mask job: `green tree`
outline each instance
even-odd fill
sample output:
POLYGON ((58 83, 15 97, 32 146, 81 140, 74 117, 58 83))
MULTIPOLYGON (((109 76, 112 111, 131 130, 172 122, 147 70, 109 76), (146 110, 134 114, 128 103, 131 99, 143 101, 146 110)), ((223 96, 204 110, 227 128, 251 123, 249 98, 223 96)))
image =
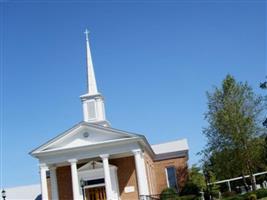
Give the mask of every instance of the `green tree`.
POLYGON ((194 165, 189 169, 188 178, 188 179, 186 183, 181 192, 181 195, 187 195, 192 194, 199 195, 200 191, 204 191, 206 189, 206 185, 204 176, 202 172, 201 173, 201 168, 200 168, 195 165, 194 165))
POLYGON ((252 89, 247 83, 237 82, 232 75, 227 75, 223 81, 221 87, 215 87, 213 92, 207 92, 208 104, 208 110, 205 114, 205 118, 208 122, 208 127, 203 130, 203 133, 206 137, 208 141, 206 147, 202 152, 204 156, 204 162, 208 162, 211 167, 211 170, 215 173, 216 177, 220 176, 223 178, 230 178, 234 176, 241 175, 250 174, 251 182, 254 190, 256 187, 252 174, 257 170, 259 163, 262 163, 261 157, 263 145, 259 144, 260 140, 256 139, 263 134, 263 129, 261 125, 262 120, 263 102, 263 98, 255 94, 252 89))
POLYGON ((197 165, 192 165, 192 166, 189 171, 189 182, 190 180, 193 184, 197 185, 201 192, 202 191, 206 188, 206 185, 203 173, 201 172, 201 168, 196 166, 197 165))

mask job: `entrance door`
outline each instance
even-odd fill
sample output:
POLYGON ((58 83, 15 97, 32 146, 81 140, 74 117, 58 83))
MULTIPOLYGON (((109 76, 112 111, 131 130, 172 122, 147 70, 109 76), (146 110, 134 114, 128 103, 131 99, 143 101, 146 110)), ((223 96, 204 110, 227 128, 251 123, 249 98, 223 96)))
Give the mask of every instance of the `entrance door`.
POLYGON ((99 187, 89 188, 85 189, 85 194, 86 200, 106 200, 106 196, 105 187, 103 186, 104 187, 99 187))

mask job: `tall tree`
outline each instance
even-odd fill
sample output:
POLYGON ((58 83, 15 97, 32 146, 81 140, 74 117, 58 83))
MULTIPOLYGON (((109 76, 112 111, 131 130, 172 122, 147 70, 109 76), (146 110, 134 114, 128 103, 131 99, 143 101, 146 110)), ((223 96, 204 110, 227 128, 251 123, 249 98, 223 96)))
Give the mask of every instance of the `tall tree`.
POLYGON ((221 87, 215 87, 214 91, 210 92, 207 92, 208 104, 208 110, 205 114, 205 118, 208 122, 208 127, 203 130, 203 134, 207 137, 208 142, 206 147, 203 151, 208 162, 216 173, 216 168, 218 173, 218 169, 223 170, 223 172, 227 177, 223 178, 230 178, 238 173, 239 175, 250 174, 251 182, 254 190, 256 188, 253 173, 257 170, 258 165, 261 161, 260 159, 262 151, 261 150, 263 145, 258 146, 257 139, 263 132, 261 127, 263 106, 263 98, 255 94, 252 89, 247 83, 237 82, 232 75, 227 75, 223 81, 221 87))

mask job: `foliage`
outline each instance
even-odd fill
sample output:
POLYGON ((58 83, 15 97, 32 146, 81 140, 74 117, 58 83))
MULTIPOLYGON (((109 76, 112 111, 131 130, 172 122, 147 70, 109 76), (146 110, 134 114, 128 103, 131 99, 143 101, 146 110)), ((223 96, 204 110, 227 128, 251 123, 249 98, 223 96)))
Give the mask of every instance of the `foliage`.
POLYGON ((214 172, 212 170, 211 166, 207 161, 203 166, 203 170, 207 187, 205 191, 205 194, 209 196, 209 195, 216 196, 216 197, 219 196, 219 185, 213 183, 217 180, 216 179, 214 172))
POLYGON ((199 198, 195 195, 186 195, 184 196, 180 196, 176 199, 179 200, 196 200, 199 198))
POLYGON ((260 190, 256 190, 256 194, 259 199, 262 198, 267 197, 267 189, 258 189, 260 190))
POLYGON ((257 200, 257 195, 255 194, 250 194, 248 198, 248 200, 257 200))
POLYGON ((231 197, 236 195, 236 192, 234 191, 229 192, 231 191, 226 191, 228 192, 224 192, 222 195, 222 196, 228 198, 226 197, 231 197))
POLYGON ((167 188, 163 190, 160 195, 160 199, 163 200, 172 200, 175 199, 173 200, 177 199, 175 198, 178 197, 176 190, 173 188, 167 188))
POLYGON ((202 200, 196 195, 183 195, 181 196, 177 194, 175 189, 171 188, 167 188, 163 190, 160 195, 160 199, 163 200, 202 200))
POLYGON ((193 184, 197 185, 200 191, 204 190, 206 187, 206 185, 203 173, 199 172, 201 171, 201 168, 196 166, 197 165, 192 165, 191 169, 189 171, 189 182, 190 180, 193 184))
MULTIPOLYGON (((260 137, 263 133, 263 129, 261 125, 262 120, 263 102, 262 97, 255 94, 252 89, 247 83, 237 82, 232 75, 227 75, 220 88, 215 87, 214 91, 207 93, 208 103, 208 110, 205 114, 205 118, 209 125, 203 131, 203 133, 206 137, 208 142, 205 148, 202 152, 204 165, 207 170, 213 172, 219 180, 247 174, 253 175, 251 174, 259 169, 266 166, 262 159, 263 149, 262 137, 260 137)), ((252 177, 251 177, 251 181, 253 184, 252 177)))
POLYGON ((254 200, 258 198, 259 199, 264 199, 262 198, 267 197, 267 189, 261 189, 251 192, 245 194, 232 196, 224 198, 222 199, 225 200, 254 200))
POLYGON ((194 195, 192 194, 196 195, 199 195, 200 191, 200 188, 198 187, 199 186, 190 181, 188 181, 185 185, 185 186, 180 193, 182 195, 194 195))
POLYGON ((236 195, 231 197, 225 198, 222 199, 226 200, 244 200, 246 199, 242 196, 240 195, 236 195))
POLYGON ((202 191, 206 188, 206 184, 205 181, 203 174, 200 172, 200 168, 195 165, 193 165, 189 171, 188 175, 188 179, 185 185, 180 193, 180 195, 199 195, 200 191, 202 191))

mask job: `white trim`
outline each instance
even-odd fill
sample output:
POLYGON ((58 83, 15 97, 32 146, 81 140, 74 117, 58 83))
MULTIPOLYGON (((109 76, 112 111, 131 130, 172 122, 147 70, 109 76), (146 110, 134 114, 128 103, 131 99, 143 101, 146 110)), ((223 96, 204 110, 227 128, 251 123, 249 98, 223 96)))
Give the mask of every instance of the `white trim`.
MULTIPOLYGON (((244 178, 241 176, 239 177, 237 177, 229 179, 225 179, 223 180, 210 183, 208 183, 208 185, 212 184, 216 184, 223 183, 229 181, 231 182, 232 181, 238 180, 244 178)), ((253 176, 259 176, 257 175, 267 174, 267 171, 262 171, 264 172, 261 172, 253 174, 253 176)), ((250 176, 251 175, 245 175, 244 177, 246 178, 250 176)))
POLYGON ((34 156, 41 152, 45 149, 48 148, 56 143, 60 142, 61 140, 66 139, 64 138, 68 135, 72 136, 71 135, 80 128, 83 127, 94 128, 92 129, 102 130, 107 133, 109 132, 113 132, 112 133, 124 136, 128 136, 130 138, 134 137, 135 138, 140 138, 144 136, 140 135, 137 134, 124 131, 108 127, 104 127, 100 125, 94 124, 87 122, 83 121, 75 125, 71 128, 67 130, 43 144, 38 147, 30 152, 31 155, 34 156))
POLYGON ((167 167, 165 167, 165 174, 167 185, 168 189, 170 187, 169 184, 168 176, 167 167))
POLYGON ((138 139, 140 138, 123 138, 121 139, 109 140, 101 142, 88 145, 80 146, 76 147, 64 148, 66 149, 62 148, 57 148, 46 150, 43 151, 35 154, 35 155, 40 154, 48 153, 53 152, 57 152, 64 151, 64 153, 67 149, 67 151, 71 151, 77 149, 85 148, 88 147, 88 148, 97 146, 106 144, 118 142, 129 141, 138 139))
POLYGON ((80 193, 79 189, 80 187, 78 177, 77 165, 77 161, 76 159, 73 159, 69 160, 69 161, 71 165, 71 173, 72 183, 73 199, 78 200, 80 199, 80 193))
POLYGON ((133 139, 130 143, 130 141, 119 142, 115 142, 111 144, 94 146, 94 148, 90 147, 78 148, 71 150, 65 149, 67 150, 62 150, 57 152, 43 153, 38 156, 38 157, 41 162, 45 162, 48 164, 55 164, 59 165, 62 164, 64 165, 68 159, 72 159, 75 156, 78 160, 89 159, 93 159, 98 158, 100 154, 109 153, 114 156, 118 155, 122 155, 126 153, 128 154, 126 155, 131 155, 131 153, 130 153, 132 149, 140 148, 138 142, 133 142, 133 139))
POLYGON ((44 200, 48 200, 48 195, 47 180, 46 172, 48 171, 48 168, 46 164, 44 163, 42 163, 38 166, 40 167, 40 171, 41 187, 42 199, 44 200))
POLYGON ((166 166, 165 168, 165 172, 167 181, 167 185, 169 189, 170 187, 170 185, 168 177, 168 172, 167 168, 173 168, 175 173, 175 183, 177 188, 175 189, 179 190, 179 188, 177 180, 177 174, 176 167, 173 165, 169 165, 171 166, 166 166))
POLYGON ((99 187, 101 187, 105 186, 105 183, 101 183, 103 184, 97 184, 86 186, 83 188, 86 189, 99 187))
POLYGON ((149 195, 149 190, 147 174, 146 169, 143 152, 141 149, 136 149, 131 151, 134 153, 135 163, 137 177, 138 189, 139 195, 149 195))
MULTIPOLYGON (((79 180, 84 179, 82 180, 89 181, 90 181, 98 179, 104 179, 105 183, 106 183, 107 179, 105 179, 106 173, 105 175, 104 163, 96 162, 97 164, 95 169, 91 169, 92 166, 90 164, 94 161, 91 161, 79 168, 78 173, 79 180), (100 163, 101 165, 101 166, 99 165, 100 163)), ((111 194, 110 199, 114 200, 118 200, 119 198, 119 188, 117 180, 117 167, 113 165, 109 164, 109 169, 111 180, 111 194)), ((106 189, 106 184, 99 182, 101 183, 99 183, 92 185, 87 185, 84 187, 95 187, 103 185, 106 189)), ((107 155, 105 155, 101 157, 107 157, 107 155)), ((109 159, 105 158, 103 158, 107 160, 109 159)), ((80 190, 82 193, 81 187, 80 190)))
POLYGON ((57 177, 56 168, 57 167, 53 166, 49 168, 50 173, 51 189, 51 196, 53 200, 58 200, 59 196, 58 198, 58 190, 57 177))
POLYGON ((105 182, 106 196, 107 200, 112 200, 112 186, 110 170, 109 165, 109 159, 108 161, 109 156, 108 154, 104 154, 99 156, 101 157, 103 162, 104 173, 105 179, 104 177, 105 182))

